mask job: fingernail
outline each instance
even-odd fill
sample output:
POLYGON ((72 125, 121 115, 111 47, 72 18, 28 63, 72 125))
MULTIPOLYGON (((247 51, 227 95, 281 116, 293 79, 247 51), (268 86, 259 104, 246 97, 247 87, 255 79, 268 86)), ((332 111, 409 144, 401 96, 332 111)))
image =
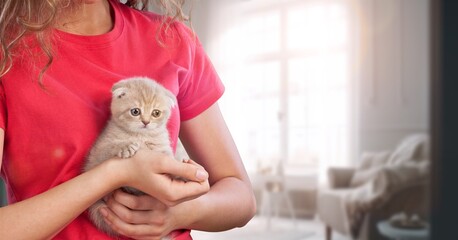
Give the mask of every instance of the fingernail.
POLYGON ((206 180, 208 177, 208 173, 206 171, 199 169, 198 169, 196 173, 196 178, 199 180, 206 180))

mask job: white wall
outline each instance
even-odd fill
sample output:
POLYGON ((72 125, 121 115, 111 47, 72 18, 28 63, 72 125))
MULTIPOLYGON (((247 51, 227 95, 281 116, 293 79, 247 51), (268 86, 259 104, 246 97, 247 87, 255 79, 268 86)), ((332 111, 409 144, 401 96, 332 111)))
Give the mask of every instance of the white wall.
POLYGON ((360 0, 363 27, 361 33, 362 37, 361 56, 360 104, 360 147, 361 151, 370 150, 380 150, 392 148, 403 137, 408 134, 418 132, 427 132, 429 125, 429 63, 428 0, 360 0))

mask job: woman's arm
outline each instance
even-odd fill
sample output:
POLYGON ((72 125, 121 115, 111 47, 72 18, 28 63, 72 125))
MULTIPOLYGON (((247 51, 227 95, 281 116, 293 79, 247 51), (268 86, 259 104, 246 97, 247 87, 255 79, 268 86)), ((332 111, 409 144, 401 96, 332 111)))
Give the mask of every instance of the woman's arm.
POLYGON ((220 231, 243 226, 253 217, 256 211, 256 204, 250 181, 248 177, 240 156, 230 133, 228 129, 217 104, 215 104, 200 115, 193 119, 182 123, 181 127, 180 138, 192 159, 196 160, 200 164, 209 172, 209 178, 211 189, 208 193, 197 199, 185 203, 188 210, 191 215, 186 224, 188 228, 206 231, 220 231))
POLYGON ((180 137, 190 156, 205 168, 209 174, 211 187, 208 193, 193 200, 187 201, 170 208, 150 196, 135 196, 127 194, 121 191, 117 191, 106 200, 109 208, 105 213, 107 221, 118 233, 136 239, 157 239, 176 229, 193 229, 207 231, 222 231, 243 226, 254 216, 256 209, 255 200, 249 179, 242 163, 241 159, 217 104, 215 104, 197 117, 191 120, 182 123, 180 137))
MULTIPOLYGON (((197 166, 175 162, 156 155, 157 159, 151 160, 152 156, 145 150, 137 156, 128 161, 120 161, 116 159, 109 160, 91 170, 45 192, 26 200, 0 208, 0 231, 3 239, 44 239, 51 238, 98 199, 103 197, 114 189, 127 185, 134 185, 144 191, 163 199, 171 205, 175 204, 191 197, 197 197, 209 190, 204 182, 192 182, 184 183, 175 181, 163 173, 179 174, 187 178, 196 179, 197 166), (152 167, 157 163, 159 158, 160 165, 156 168, 152 167), (172 194, 173 189, 180 194, 172 194), (154 180, 156 184, 149 182, 154 180)), ((4 131, 0 129, 0 157, 3 153, 4 131)))

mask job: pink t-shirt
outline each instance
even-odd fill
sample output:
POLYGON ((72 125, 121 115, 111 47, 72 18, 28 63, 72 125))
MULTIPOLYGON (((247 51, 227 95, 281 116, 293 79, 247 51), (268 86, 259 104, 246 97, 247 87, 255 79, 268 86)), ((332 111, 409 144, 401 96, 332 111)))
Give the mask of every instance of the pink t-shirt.
MULTIPOLYGON (((163 18, 152 13, 133 10, 114 0, 110 0, 115 18, 114 28, 108 33, 96 36, 82 36, 69 34, 55 30, 53 34, 55 40, 54 61, 49 69, 45 73, 43 80, 44 88, 37 82, 37 74, 42 66, 34 67, 33 59, 40 59, 40 51, 33 47, 33 40, 29 44, 32 48, 28 51, 24 51, 22 56, 15 59, 13 68, 0 81, 0 127, 5 130, 5 143, 1 176, 6 181, 9 202, 14 203, 34 196, 60 184, 80 174, 87 153, 108 120, 112 85, 121 79, 134 76, 145 76, 155 79, 176 95, 179 107, 174 108, 168 127, 173 147, 175 149, 181 121, 192 119, 217 101, 225 89, 198 40, 183 23, 173 23, 168 34, 158 34, 163 18), (162 43, 158 43, 158 36, 162 43)), ((97 230, 84 212, 58 234, 54 239, 109 239, 109 237, 97 230)), ((185 231, 175 239, 191 239, 189 231, 185 231)))

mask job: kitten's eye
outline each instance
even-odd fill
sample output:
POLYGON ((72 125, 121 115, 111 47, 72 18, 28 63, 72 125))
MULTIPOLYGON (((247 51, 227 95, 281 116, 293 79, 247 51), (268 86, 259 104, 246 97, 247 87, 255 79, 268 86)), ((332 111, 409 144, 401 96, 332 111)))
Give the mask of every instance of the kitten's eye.
POLYGON ((152 113, 152 116, 155 118, 159 118, 160 117, 162 112, 160 110, 154 109, 152 113))
POLYGON ((130 110, 131 115, 133 116, 137 116, 141 114, 141 110, 138 108, 134 108, 130 110))

